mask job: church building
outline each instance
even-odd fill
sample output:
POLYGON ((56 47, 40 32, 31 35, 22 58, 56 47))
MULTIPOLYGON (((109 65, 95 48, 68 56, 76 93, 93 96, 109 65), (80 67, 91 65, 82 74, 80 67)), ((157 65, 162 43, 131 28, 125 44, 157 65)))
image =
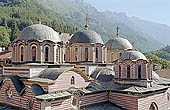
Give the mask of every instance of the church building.
POLYGON ((170 81, 169 79, 162 78, 152 70, 152 60, 148 59, 140 52, 136 50, 128 40, 119 36, 119 27, 117 27, 117 32, 116 36, 104 43, 101 36, 97 32, 88 29, 88 23, 86 22, 85 28, 82 30, 77 32, 73 35, 56 32, 52 28, 40 23, 26 27, 19 35, 11 45, 12 58, 11 59, 12 64, 7 64, 3 66, 3 71, 0 75, 0 104, 12 106, 26 110, 170 110, 170 93, 169 89, 170 81))

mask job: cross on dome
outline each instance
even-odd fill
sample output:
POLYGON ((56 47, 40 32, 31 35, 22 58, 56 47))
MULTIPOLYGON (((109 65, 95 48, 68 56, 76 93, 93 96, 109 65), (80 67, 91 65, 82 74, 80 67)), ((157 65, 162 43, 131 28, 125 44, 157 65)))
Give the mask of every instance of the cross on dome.
POLYGON ((116 36, 119 37, 119 31, 120 29, 118 25, 117 26, 116 30, 117 30, 116 36))

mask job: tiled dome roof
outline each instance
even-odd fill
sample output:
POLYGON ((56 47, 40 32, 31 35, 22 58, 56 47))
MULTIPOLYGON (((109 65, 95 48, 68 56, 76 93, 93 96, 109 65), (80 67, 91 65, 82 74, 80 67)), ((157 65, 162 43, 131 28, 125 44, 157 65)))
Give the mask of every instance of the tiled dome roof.
POLYGON ((17 39, 14 41, 21 40, 27 41, 32 40, 36 40, 40 41, 49 40, 55 42, 61 42, 60 38, 58 33, 56 32, 51 28, 47 26, 40 24, 36 24, 29 26, 24 29, 19 35, 17 39))
POLYGON ((106 47, 109 49, 119 49, 124 50, 133 49, 133 47, 131 43, 126 39, 120 37, 116 37, 118 38, 111 39, 105 43, 106 47))
POLYGON ((75 43, 99 43, 103 44, 103 40, 102 40, 101 36, 94 31, 90 30, 84 30, 80 31, 74 34, 72 38, 70 40, 70 44, 75 43))
POLYGON ((137 51, 129 51, 125 52, 120 58, 120 62, 121 61, 128 59, 131 59, 133 61, 139 60, 140 59, 147 60, 147 59, 141 52, 137 51))

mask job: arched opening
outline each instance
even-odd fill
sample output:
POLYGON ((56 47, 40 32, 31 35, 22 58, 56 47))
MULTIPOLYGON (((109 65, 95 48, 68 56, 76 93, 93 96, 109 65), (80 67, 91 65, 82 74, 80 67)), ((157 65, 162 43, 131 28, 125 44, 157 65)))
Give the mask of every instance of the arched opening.
POLYGON ((75 61, 78 61, 78 48, 76 46, 75 51, 75 61))
POLYGON ((150 106, 149 110, 158 110, 158 108, 157 104, 153 102, 150 106))
POLYGON ((127 69, 127 78, 130 79, 130 66, 128 64, 127 69))
POLYGON ((73 75, 71 78, 71 85, 74 85, 75 83, 75 77, 73 75))
POLYGON ((114 53, 112 53, 111 56, 111 62, 115 61, 114 60, 114 53))
POLYGON ((32 46, 32 61, 35 62, 36 60, 36 48, 37 50, 36 46, 32 46))
POLYGON ((45 62, 48 62, 49 60, 49 47, 46 46, 45 49, 45 62))
POLYGON ((60 61, 59 60, 59 52, 57 48, 56 50, 56 62, 60 61))
POLYGON ((99 48, 96 48, 96 61, 98 61, 99 52, 99 48))
POLYGON ((66 59, 69 63, 70 60, 70 56, 71 58, 70 54, 70 50, 71 49, 67 48, 66 55, 67 58, 66 59))
POLYGON ((123 56, 122 55, 122 53, 119 53, 119 57, 123 56))
POLYGON ((24 47, 22 45, 20 48, 20 61, 23 62, 24 60, 24 47))
POLYGON ((141 65, 138 65, 138 79, 141 79, 141 65))
POLYGON ((119 65, 119 78, 121 78, 121 65, 119 65))
POLYGON ((88 61, 88 48, 85 48, 85 61, 88 61))

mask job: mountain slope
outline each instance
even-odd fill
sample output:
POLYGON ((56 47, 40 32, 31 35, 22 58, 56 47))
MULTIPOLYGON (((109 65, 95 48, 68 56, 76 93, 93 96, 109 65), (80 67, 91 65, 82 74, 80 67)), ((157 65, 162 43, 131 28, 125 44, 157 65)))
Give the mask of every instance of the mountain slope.
POLYGON ((85 3, 80 0, 11 0, 13 1, 7 0, 0 0, 0 25, 2 26, 6 26, 6 24, 8 28, 12 28, 12 22, 15 21, 20 31, 27 26, 28 26, 34 23, 37 23, 38 16, 37 11, 39 7, 41 11, 40 18, 42 19, 42 23, 52 27, 53 28, 57 31, 60 32, 64 32, 73 33, 80 29, 84 29, 85 19, 85 14, 88 13, 90 17, 89 28, 99 33, 102 37, 105 42, 109 39, 113 37, 115 37, 115 29, 118 24, 121 28, 120 32, 122 37, 126 38, 131 41, 134 46, 139 50, 144 51, 142 52, 152 51, 157 49, 161 46, 159 42, 151 37, 148 40, 145 36, 141 35, 141 32, 138 32, 128 24, 132 21, 123 13, 102 12, 100 12, 89 4, 85 3))
POLYGON ((82 28, 83 28, 83 24, 85 23, 85 15, 87 12, 90 17, 90 21, 89 23, 90 29, 94 30, 100 34, 105 42, 109 39, 113 37, 114 37, 116 29, 115 31, 115 29, 118 24, 122 30, 120 32, 122 37, 126 38, 131 41, 136 48, 144 52, 148 51, 152 51, 162 47, 163 44, 149 35, 140 32, 134 28, 129 25, 134 23, 132 19, 131 18, 126 16, 126 14, 122 13, 113 13, 108 11, 104 12, 101 12, 99 11, 95 8, 90 5, 90 4, 83 2, 83 0, 36 0, 38 1, 44 6, 55 11, 57 13, 64 19, 68 19, 74 22, 74 23, 82 28))
MULTIPOLYGON (((11 29, 12 31, 10 35, 10 36, 15 36, 14 35, 12 35, 13 30, 13 27, 19 28, 20 32, 21 31, 26 27, 30 25, 38 23, 37 21, 39 17, 38 16, 38 9, 41 9, 40 16, 42 23, 43 24, 47 25, 53 28, 57 31, 60 32, 62 32, 75 33, 73 32, 77 30, 76 25, 71 22, 69 21, 71 20, 64 19, 62 18, 53 11, 49 9, 48 9, 41 5, 35 0, 0 0, 0 21, 0 26, 3 26, 8 29, 11 29), (12 26, 15 24, 17 26, 12 26)), ((18 36, 16 35, 15 35, 16 38, 18 36)))
POLYGON ((154 54, 161 58, 165 59, 169 61, 170 61, 170 46, 167 45, 167 46, 156 51, 152 52, 154 54))

